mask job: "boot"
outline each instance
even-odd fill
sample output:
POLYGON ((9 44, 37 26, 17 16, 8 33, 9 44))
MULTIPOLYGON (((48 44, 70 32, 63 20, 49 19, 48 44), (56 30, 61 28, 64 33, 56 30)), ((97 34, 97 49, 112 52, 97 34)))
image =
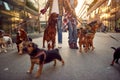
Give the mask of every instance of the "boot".
POLYGON ((77 43, 74 43, 74 49, 78 49, 77 43))
POLYGON ((74 44, 73 43, 69 43, 69 47, 72 49, 74 49, 74 44))

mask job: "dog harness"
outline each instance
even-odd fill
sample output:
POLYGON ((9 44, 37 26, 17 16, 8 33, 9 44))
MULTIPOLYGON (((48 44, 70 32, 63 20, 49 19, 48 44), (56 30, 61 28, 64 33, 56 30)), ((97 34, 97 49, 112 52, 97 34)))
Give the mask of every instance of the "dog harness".
POLYGON ((46 59, 46 55, 45 51, 42 51, 38 52, 38 53, 35 57, 37 58, 42 55, 44 55, 44 61, 46 59))
POLYGON ((43 64, 46 59, 46 51, 42 49, 36 48, 33 50, 34 51, 30 53, 32 54, 29 54, 31 59, 34 59, 39 58, 40 60, 41 65, 42 64, 42 62, 43 64))

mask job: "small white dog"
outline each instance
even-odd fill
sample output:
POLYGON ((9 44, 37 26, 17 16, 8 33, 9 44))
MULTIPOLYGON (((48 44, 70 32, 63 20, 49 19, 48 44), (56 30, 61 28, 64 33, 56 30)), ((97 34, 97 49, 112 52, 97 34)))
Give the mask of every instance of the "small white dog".
POLYGON ((12 47, 13 49, 13 42, 11 37, 7 36, 3 36, 3 38, 1 38, 1 42, 2 40, 0 47, 0 51, 1 53, 3 49, 4 52, 7 52, 7 47, 12 47))
POLYGON ((0 51, 1 53, 3 49, 5 53, 7 52, 6 47, 6 43, 4 39, 5 38, 0 38, 0 51))
POLYGON ((13 42, 11 37, 7 36, 3 36, 3 38, 5 41, 7 47, 9 47, 9 46, 13 48, 13 42))

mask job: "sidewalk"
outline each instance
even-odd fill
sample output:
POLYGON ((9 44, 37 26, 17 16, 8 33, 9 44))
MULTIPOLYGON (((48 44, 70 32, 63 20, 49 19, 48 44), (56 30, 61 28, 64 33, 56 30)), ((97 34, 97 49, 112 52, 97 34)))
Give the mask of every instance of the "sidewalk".
POLYGON ((120 41, 120 33, 105 33, 107 34, 112 38, 116 40, 116 41, 120 41))

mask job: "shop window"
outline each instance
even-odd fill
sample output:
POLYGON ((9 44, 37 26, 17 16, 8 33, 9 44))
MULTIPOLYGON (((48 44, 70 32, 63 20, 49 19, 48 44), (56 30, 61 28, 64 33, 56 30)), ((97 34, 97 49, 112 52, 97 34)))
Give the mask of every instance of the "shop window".
POLYGON ((0 9, 3 10, 10 10, 10 8, 7 2, 2 1, 0 0, 0 9))
POLYGON ((8 4, 9 3, 3 2, 5 9, 6 10, 10 10, 10 8, 8 4))
POLYGON ((4 10, 4 8, 3 1, 0 1, 0 10, 4 10))

